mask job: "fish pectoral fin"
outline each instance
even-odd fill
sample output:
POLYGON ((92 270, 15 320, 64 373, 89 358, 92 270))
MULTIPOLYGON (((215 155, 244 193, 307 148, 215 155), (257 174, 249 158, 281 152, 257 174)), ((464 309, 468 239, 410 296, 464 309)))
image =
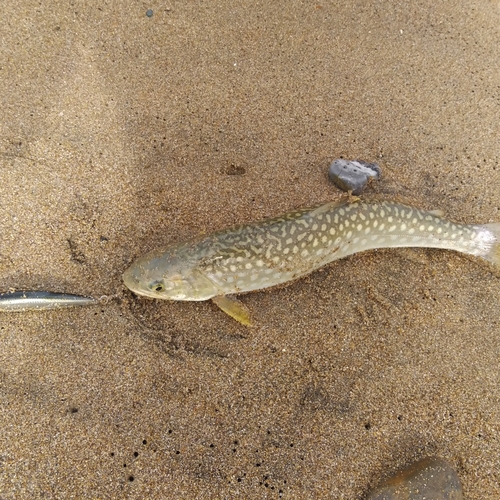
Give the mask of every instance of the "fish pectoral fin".
POLYGON ((252 324, 250 314, 250 312, 244 304, 238 300, 232 297, 225 295, 212 297, 212 301, 223 311, 237 321, 242 324, 246 326, 251 326, 252 324))
POLYGON ((428 213, 434 216, 440 217, 444 217, 445 214, 443 210, 437 209, 435 210, 428 211, 430 212, 428 213))
POLYGON ((307 212, 306 215, 310 217, 314 217, 321 214, 334 210, 334 209, 343 205, 346 204, 346 200, 344 197, 343 199, 335 201, 329 202, 316 208, 311 211, 307 212))

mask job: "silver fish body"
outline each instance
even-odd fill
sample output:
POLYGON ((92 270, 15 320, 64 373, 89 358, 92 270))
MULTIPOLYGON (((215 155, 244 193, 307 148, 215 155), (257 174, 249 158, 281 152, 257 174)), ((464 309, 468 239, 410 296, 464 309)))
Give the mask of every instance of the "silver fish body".
POLYGON ((69 294, 65 294, 42 291, 20 291, 16 292, 8 292, 0 294, 0 312, 21 312, 25 311, 63 308, 95 304, 97 300, 93 298, 69 294))
POLYGON ((246 225, 239 225, 190 242, 174 245, 164 250, 153 252, 137 260, 124 274, 124 281, 127 287, 137 294, 157 298, 198 301, 226 295, 262 289, 295 280, 333 261, 355 253, 378 248, 411 247, 427 247, 447 249, 479 256, 500 266, 500 224, 468 225, 455 223, 443 218, 436 212, 423 211, 412 207, 386 201, 357 201, 331 202, 314 208, 295 210, 283 216, 246 225))

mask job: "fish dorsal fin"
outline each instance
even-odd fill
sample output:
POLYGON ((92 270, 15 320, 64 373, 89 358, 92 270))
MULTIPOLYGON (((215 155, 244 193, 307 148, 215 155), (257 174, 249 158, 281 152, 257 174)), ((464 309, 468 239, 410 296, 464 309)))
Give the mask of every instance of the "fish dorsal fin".
POLYGON ((232 297, 225 295, 212 297, 212 301, 223 311, 237 321, 245 326, 251 326, 252 324, 249 310, 238 300, 232 297))

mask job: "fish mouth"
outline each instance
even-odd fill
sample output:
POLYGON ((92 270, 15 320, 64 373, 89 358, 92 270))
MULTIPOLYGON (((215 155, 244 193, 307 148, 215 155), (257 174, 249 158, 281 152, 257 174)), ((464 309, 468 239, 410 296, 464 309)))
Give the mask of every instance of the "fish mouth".
POLYGON ((138 275, 136 266, 132 266, 123 273, 122 278, 125 285, 128 289, 137 294, 142 295, 148 295, 148 290, 144 288, 138 275))

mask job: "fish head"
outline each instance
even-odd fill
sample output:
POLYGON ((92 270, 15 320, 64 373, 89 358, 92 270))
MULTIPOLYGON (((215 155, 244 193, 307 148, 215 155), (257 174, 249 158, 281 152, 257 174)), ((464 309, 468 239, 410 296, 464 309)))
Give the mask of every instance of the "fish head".
POLYGON ((207 277, 203 272, 198 269, 197 260, 183 254, 174 248, 170 251, 152 253, 137 259, 123 274, 124 283, 134 293, 157 299, 196 301, 207 300, 219 294, 216 284, 207 277))

